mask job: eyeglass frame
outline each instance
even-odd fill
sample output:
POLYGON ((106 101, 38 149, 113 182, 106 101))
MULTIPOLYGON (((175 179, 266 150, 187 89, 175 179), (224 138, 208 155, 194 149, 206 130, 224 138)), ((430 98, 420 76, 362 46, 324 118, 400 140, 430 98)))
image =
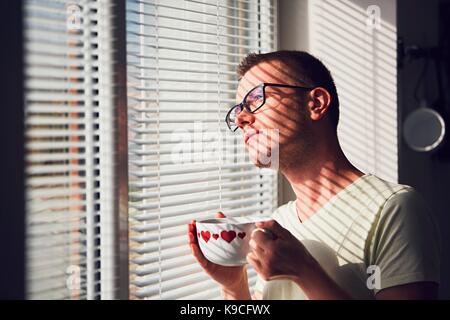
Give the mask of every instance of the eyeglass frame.
POLYGON ((228 120, 229 116, 234 109, 238 107, 243 107, 246 111, 250 113, 254 113, 258 110, 264 105, 266 101, 266 97, 265 88, 270 86, 273 87, 280 87, 298 89, 311 90, 315 88, 316 87, 308 87, 292 85, 287 84, 271 83, 261 83, 253 88, 247 92, 242 101, 238 104, 237 104, 230 108, 230 109, 227 113, 225 119, 225 121, 230 131, 235 132, 239 127, 237 126, 234 130, 232 129, 231 128, 228 120), (249 94, 258 87, 262 87, 263 93, 263 101, 261 105, 256 108, 252 111, 248 105, 245 102, 249 94))

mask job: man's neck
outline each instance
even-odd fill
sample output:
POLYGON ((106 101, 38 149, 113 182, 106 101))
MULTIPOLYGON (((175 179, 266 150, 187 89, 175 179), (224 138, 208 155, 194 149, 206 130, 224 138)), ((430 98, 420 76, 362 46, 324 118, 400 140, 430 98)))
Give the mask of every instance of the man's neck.
POLYGON ((340 191, 348 186, 364 174, 353 166, 345 156, 339 145, 332 148, 324 148, 315 151, 314 161, 305 164, 282 169, 282 173, 290 183, 296 195, 297 211, 300 221, 304 221, 313 215, 340 191))

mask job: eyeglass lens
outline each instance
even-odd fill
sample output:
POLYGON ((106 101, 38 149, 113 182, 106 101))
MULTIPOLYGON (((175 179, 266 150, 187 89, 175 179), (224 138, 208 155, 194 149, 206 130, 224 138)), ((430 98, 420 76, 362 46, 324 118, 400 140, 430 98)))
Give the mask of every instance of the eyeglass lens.
POLYGON ((228 124, 232 130, 236 130, 237 127, 235 123, 237 117, 242 111, 245 107, 247 111, 252 112, 261 107, 264 103, 264 90, 262 86, 258 86, 253 89, 246 95, 245 100, 241 104, 234 106, 229 114, 228 119, 228 124))

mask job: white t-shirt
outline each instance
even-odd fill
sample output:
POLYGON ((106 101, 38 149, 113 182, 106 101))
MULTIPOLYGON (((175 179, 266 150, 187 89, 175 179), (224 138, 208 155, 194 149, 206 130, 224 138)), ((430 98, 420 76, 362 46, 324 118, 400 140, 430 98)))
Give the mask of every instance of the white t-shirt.
MULTIPOLYGON (((359 178, 332 198, 327 204, 303 223, 298 218, 295 201, 290 202, 278 208, 273 214, 273 218, 282 226, 293 234, 307 249, 336 283, 355 299, 373 299, 379 290, 394 286, 421 281, 431 281, 439 283, 440 273, 440 243, 437 226, 433 216, 421 196, 411 187, 387 182, 373 175, 368 174, 359 178)), ((255 299, 308 299, 300 288, 294 281, 280 279, 267 282, 258 277, 255 289, 255 299)))

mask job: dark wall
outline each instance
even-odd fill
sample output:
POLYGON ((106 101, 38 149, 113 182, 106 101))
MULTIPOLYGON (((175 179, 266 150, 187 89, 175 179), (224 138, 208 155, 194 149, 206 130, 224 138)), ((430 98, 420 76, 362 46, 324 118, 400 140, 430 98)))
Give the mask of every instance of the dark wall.
POLYGON ((0 174, 1 195, 0 204, 0 299, 25 299, 25 228, 24 195, 23 152, 24 148, 23 133, 23 118, 22 35, 21 1, 0 1, 0 24, 1 32, 0 41, 3 45, 0 54, 1 69, 0 78, 0 94, 2 98, 0 106, 0 131, 2 156, 0 174))
MULTIPOLYGON (((418 189, 424 196, 434 210, 441 230, 442 253, 441 276, 441 285, 440 294, 441 298, 450 299, 450 254, 450 190, 449 186, 450 178, 450 160, 443 160, 428 154, 420 154, 409 149, 402 138, 402 123, 406 116, 418 106, 414 97, 414 89, 423 64, 422 59, 405 63, 398 73, 399 129, 399 182, 411 185, 418 189)), ((431 0, 427 1, 419 0, 398 0, 397 15, 398 35, 403 38, 406 45, 413 44, 424 46, 434 46, 438 44, 439 38, 439 5, 443 2, 450 3, 450 1, 431 0)), ((436 98, 437 88, 433 67, 431 68, 426 81, 427 92, 430 99, 436 98)))

